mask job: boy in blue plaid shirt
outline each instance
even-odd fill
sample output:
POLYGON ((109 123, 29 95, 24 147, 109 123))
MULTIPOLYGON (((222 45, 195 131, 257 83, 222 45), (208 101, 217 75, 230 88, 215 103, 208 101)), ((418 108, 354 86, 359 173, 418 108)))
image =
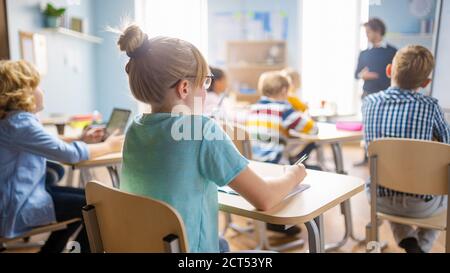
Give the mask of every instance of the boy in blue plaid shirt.
MULTIPOLYGON (((450 144, 450 128, 446 121, 442 110, 439 106, 437 100, 419 93, 420 89, 426 87, 431 81, 429 77, 434 67, 435 62, 431 52, 422 46, 409 46, 400 50, 395 57, 392 65, 388 66, 387 73, 391 80, 391 87, 383 92, 366 97, 363 102, 363 116, 365 128, 365 140, 368 146, 374 140, 385 138, 407 138, 432 141, 436 140, 440 142, 450 144)), ((423 196, 397 192, 386 188, 378 187, 378 211, 405 217, 418 218, 427 218, 444 211, 447 206, 447 196, 423 196)), ((411 226, 394 223, 390 224, 398 245, 410 253, 429 252, 439 233, 434 230, 420 228, 416 229, 411 226)))

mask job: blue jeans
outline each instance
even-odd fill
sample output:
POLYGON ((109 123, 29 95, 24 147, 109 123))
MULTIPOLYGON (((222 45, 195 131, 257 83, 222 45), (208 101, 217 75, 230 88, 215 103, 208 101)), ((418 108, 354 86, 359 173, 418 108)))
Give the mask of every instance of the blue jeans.
POLYGON ((220 237, 219 240, 219 247, 220 253, 226 253, 230 252, 230 248, 228 243, 224 238, 220 237))
MULTIPOLYGON (((64 169, 61 165, 51 162, 47 162, 46 189, 52 197, 55 209, 56 219, 58 222, 62 222, 77 218, 82 219, 82 207, 86 205, 85 196, 85 191, 81 189, 70 188, 55 186, 61 180, 64 175, 64 169)), ((82 224, 79 222, 69 225, 66 229, 54 232, 53 231, 45 244, 41 249, 41 253, 61 253, 65 248, 70 238, 79 228, 82 224)), ((87 235, 84 227, 75 239, 80 244, 82 253, 88 253, 90 250, 87 235)))

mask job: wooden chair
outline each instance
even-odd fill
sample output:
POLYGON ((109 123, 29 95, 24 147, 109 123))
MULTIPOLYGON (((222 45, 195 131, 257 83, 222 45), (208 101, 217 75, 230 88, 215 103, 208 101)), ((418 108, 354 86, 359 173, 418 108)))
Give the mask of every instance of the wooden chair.
MULTIPOLYGON (((12 238, 6 238, 0 237, 0 252, 6 251, 7 249, 11 248, 7 246, 8 243, 12 243, 17 241, 22 240, 28 241, 28 239, 34 236, 53 232, 62 230, 67 228, 68 225, 81 221, 81 219, 74 219, 67 221, 53 224, 45 226, 35 228, 32 230, 20 236, 19 236, 12 238)), ((27 244, 13 246, 12 248, 16 248, 18 247, 23 248, 27 248, 36 247, 36 245, 25 243, 27 244)))
POLYGON ((238 150, 243 156, 249 160, 252 160, 253 155, 252 154, 251 137, 244 127, 240 125, 232 126, 228 124, 222 124, 223 129, 229 136, 238 150))
POLYGON ((83 215, 92 253, 185 253, 189 251, 186 232, 182 218, 177 211, 165 203, 148 198, 125 193, 115 189, 107 187, 97 182, 89 182, 86 187, 87 206, 83 208, 83 215))
POLYGON ((373 142, 369 147, 369 151, 371 180, 371 223, 368 227, 368 240, 378 242, 379 237, 378 230, 378 220, 387 220, 397 223, 444 231, 446 231, 446 253, 450 252, 450 233, 448 227, 450 224, 449 209, 444 213, 425 219, 415 219, 384 214, 377 211, 377 186, 382 186, 396 191, 422 195, 448 195, 450 187, 450 145, 434 142, 405 139, 386 139, 373 142))

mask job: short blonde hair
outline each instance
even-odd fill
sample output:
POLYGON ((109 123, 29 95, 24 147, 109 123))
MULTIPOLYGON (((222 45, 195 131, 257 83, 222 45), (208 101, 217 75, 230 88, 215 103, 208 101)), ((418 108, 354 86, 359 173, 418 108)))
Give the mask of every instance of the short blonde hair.
POLYGON ((135 98, 141 102, 153 105, 160 105, 164 103, 168 90, 172 88, 178 81, 185 79, 193 79, 194 87, 201 87, 205 78, 209 73, 209 67, 205 59, 199 50, 195 46, 188 42, 179 39, 162 36, 148 39, 148 35, 143 32, 141 28, 136 25, 130 25, 122 34, 118 42, 121 51, 126 52, 130 59, 126 67, 126 71, 129 77, 129 82, 131 90, 135 98))
POLYGON ((429 77, 435 66, 435 61, 431 52, 423 46, 415 45, 410 45, 399 50, 394 59, 393 63, 392 78, 401 89, 412 90, 419 88, 429 77))
POLYGON ((287 76, 282 73, 278 71, 274 72, 267 72, 261 75, 258 85, 259 92, 263 95, 269 97, 273 97, 278 95, 284 90, 289 90, 289 89, 291 85, 291 80, 287 76))
POLYGON ((39 73, 33 65, 25 61, 0 61, 0 119, 4 119, 11 111, 20 111, 33 112, 36 107, 34 97, 34 91, 38 86, 40 82, 40 77, 39 73))
POLYGON ((292 86, 291 91, 295 91, 301 88, 301 81, 302 81, 300 73, 296 70, 292 68, 287 68, 281 71, 284 75, 289 77, 291 80, 292 86))

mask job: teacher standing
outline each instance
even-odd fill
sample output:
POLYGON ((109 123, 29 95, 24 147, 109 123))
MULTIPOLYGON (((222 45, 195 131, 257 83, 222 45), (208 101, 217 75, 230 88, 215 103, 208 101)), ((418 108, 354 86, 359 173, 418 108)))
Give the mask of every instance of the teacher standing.
POLYGON ((386 71, 387 66, 391 64, 397 51, 397 49, 387 43, 384 39, 386 32, 386 27, 383 21, 377 18, 373 18, 363 25, 365 26, 369 45, 368 49, 361 52, 359 57, 357 69, 355 74, 355 78, 364 80, 363 92, 363 99, 367 96, 387 89, 390 85, 390 80, 387 76, 386 71))
MULTIPOLYGON (((396 48, 388 44, 384 39, 387 31, 385 23, 381 20, 377 18, 373 18, 364 24, 369 44, 368 48, 360 53, 358 64, 355 74, 355 77, 364 81, 363 92, 363 99, 368 96, 390 88, 391 81, 387 76, 386 69, 389 64, 392 64, 394 58, 397 52, 396 48)), ((369 160, 368 159, 367 152, 365 152, 363 161, 354 165, 356 167, 363 166, 367 164, 369 160)))

